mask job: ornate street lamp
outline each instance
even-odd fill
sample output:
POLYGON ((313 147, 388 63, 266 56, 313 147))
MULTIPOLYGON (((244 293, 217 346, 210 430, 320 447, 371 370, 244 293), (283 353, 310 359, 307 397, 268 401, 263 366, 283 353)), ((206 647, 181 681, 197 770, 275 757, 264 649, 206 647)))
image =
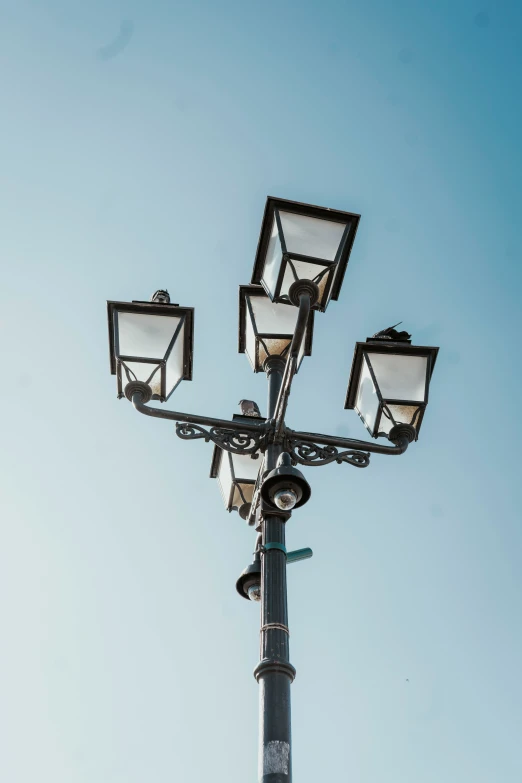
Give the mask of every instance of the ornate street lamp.
POLYGON ((428 400, 428 390, 438 349, 411 345, 410 335, 391 327, 356 345, 345 407, 356 409, 373 438, 385 438, 387 442, 364 441, 292 430, 286 425, 285 416, 292 384, 303 357, 311 354, 314 309, 325 311, 329 300, 338 298, 360 216, 269 197, 266 206, 251 285, 240 287, 239 351, 246 353, 254 372, 264 371, 268 379, 268 418, 262 419, 256 402, 241 400, 241 414, 225 420, 148 406, 150 400, 166 401, 182 379, 191 380, 193 309, 171 305, 167 292, 156 292, 151 302, 108 302, 111 372, 118 377, 118 397, 127 397, 139 413, 176 422, 176 435, 185 440, 201 439, 215 444, 210 475, 218 480, 227 511, 235 509, 258 533, 253 561, 243 572, 235 585, 240 596, 261 603, 261 659, 253 672, 260 686, 260 741, 259 780, 263 783, 291 783, 290 686, 296 674, 289 658, 286 565, 312 556, 310 548, 287 552, 285 541, 287 523, 294 511, 310 499, 310 486, 296 465, 324 465, 334 462, 364 468, 370 464, 370 454, 401 455, 418 436, 428 400))
POLYGON ((118 397, 123 398, 125 386, 133 381, 143 382, 149 386, 152 399, 166 402, 181 381, 192 380, 193 319, 193 308, 181 308, 177 305, 170 304, 170 298, 167 291, 157 291, 149 302, 108 302, 108 309, 111 373, 117 375, 118 397))
POLYGON ((290 288, 296 280, 311 280, 318 286, 318 296, 314 306, 324 312, 330 300, 338 298, 360 217, 355 214, 269 197, 266 204, 252 279, 252 283, 261 283, 273 301, 291 303, 290 288))
MULTIPOLYGON (((264 364, 268 357, 275 355, 285 359, 288 354, 295 330, 298 314, 297 308, 272 302, 261 285, 257 285, 239 286, 239 353, 246 353, 255 373, 263 370, 264 364)), ((311 356, 314 319, 314 312, 310 311, 304 338, 301 345, 296 368, 296 373, 304 356, 311 356)))
POLYGON ((429 385, 439 348, 411 345, 410 335, 405 332, 399 333, 392 327, 367 339, 366 343, 356 343, 345 407, 356 410, 371 435, 375 438, 381 436, 388 437, 393 429, 400 426, 412 428, 412 436, 417 440, 428 399, 429 385))

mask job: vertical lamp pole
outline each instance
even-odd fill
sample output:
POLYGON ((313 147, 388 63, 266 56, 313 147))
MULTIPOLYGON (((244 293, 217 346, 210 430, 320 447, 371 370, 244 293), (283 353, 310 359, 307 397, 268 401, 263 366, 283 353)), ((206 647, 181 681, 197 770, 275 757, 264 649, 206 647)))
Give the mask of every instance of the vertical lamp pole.
MULTIPOLYGON (((291 702, 290 687, 297 673, 290 662, 286 570, 285 524, 291 512, 269 502, 265 496, 261 502, 263 556, 261 574, 261 661, 253 672, 260 686, 259 783, 289 783, 291 779, 291 702)), ((298 315, 286 362, 279 356, 268 356, 263 365, 268 378, 268 419, 274 424, 273 436, 267 446, 263 476, 270 476, 282 462, 283 450, 281 431, 284 426, 284 418, 291 385, 306 332, 312 306, 318 301, 319 289, 312 281, 294 281, 289 293, 290 299, 298 308, 298 315)), ((299 472, 289 468, 298 476, 309 491, 307 483, 299 472)))
MULTIPOLYGON (((289 638, 286 573, 285 530, 285 518, 277 513, 265 514, 262 526, 262 541, 264 552, 262 559, 262 581, 260 662, 256 668, 254 674, 260 686, 259 745, 259 781, 263 783, 288 783, 291 779, 291 704, 290 687, 296 672, 289 659, 289 638)), ((280 357, 274 356, 266 359, 265 368, 268 379, 268 418, 273 420, 282 384, 285 364, 280 357)), ((283 447, 272 443, 267 449, 264 468, 268 471, 274 470, 283 447)))

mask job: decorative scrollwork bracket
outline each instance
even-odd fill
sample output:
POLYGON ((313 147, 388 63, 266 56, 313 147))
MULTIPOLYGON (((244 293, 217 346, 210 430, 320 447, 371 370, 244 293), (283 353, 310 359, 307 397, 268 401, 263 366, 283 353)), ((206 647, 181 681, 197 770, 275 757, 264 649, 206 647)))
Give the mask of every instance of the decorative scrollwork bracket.
POLYGON ((335 446, 327 445, 322 446, 315 443, 305 442, 295 438, 287 437, 285 441, 285 450, 289 453, 294 464, 299 464, 307 466, 316 466, 329 464, 336 461, 338 464, 347 463, 359 468, 364 468, 368 466, 370 462, 370 454, 366 452, 351 449, 347 450, 341 450, 335 446))
POLYGON ((176 422, 176 433, 181 439, 186 440, 204 439, 205 443, 211 441, 219 447, 234 454, 249 455, 254 459, 258 459, 259 453, 266 449, 266 432, 257 433, 250 430, 246 431, 234 428, 212 427, 208 430, 198 425, 185 422, 176 422))

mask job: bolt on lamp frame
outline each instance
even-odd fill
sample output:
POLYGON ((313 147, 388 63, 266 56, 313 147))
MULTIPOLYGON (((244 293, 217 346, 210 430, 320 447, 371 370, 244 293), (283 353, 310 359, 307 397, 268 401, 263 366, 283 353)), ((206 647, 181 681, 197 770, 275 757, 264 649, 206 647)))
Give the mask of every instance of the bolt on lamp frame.
MULTIPOLYGON (((267 356, 263 366, 268 382, 267 420, 236 416, 229 420, 153 407, 147 405, 153 396, 150 386, 143 380, 130 380, 122 390, 119 374, 119 396, 125 395, 140 414, 175 422, 177 436, 184 440, 201 440, 215 444, 211 477, 217 474, 220 456, 246 455, 259 460, 260 467, 249 511, 244 503, 242 515, 260 534, 256 545, 255 562, 261 561, 261 656, 253 674, 260 685, 259 782, 264 783, 291 783, 291 743, 290 686, 297 674, 290 661, 286 576, 287 554, 285 543, 286 524, 291 517, 291 511, 284 511, 267 501, 262 491, 264 478, 275 475, 283 457, 287 464, 310 466, 347 463, 359 468, 368 468, 371 453, 398 457, 418 436, 415 427, 407 423, 396 423, 386 435, 391 445, 348 438, 292 430, 285 423, 286 409, 304 340, 308 339, 311 311, 321 305, 317 283, 306 279, 295 281, 290 287, 285 305, 299 308, 291 344, 283 356, 267 356)), ((330 297, 337 299, 349 254, 359 217, 353 214, 336 212, 335 219, 339 222, 345 214, 353 229, 349 237, 345 231, 338 255, 343 267, 330 273, 336 285, 330 297)), ((189 378, 192 366, 192 309, 179 307, 190 326, 184 335, 183 378, 189 378)), ((118 307, 137 307, 109 301, 111 368, 114 375, 121 358, 117 356, 117 342, 114 338, 114 314, 118 307)), ((328 210, 289 202, 297 212, 302 206, 302 214, 324 217, 328 210)), ((147 313, 156 307, 158 314, 171 306, 164 301, 150 304, 140 303, 147 313)), ((354 407, 353 383, 357 383, 353 366, 346 407, 354 407)), ((258 249, 254 279, 259 283, 260 269, 258 249)), ((429 381, 437 349, 425 349, 431 351, 429 381)), ((265 216, 274 212, 274 200, 269 199, 265 216)), ((354 361, 358 365, 363 344, 358 344, 354 361)), ((228 510, 232 507, 232 493, 225 500, 228 510)), ((260 246, 268 241, 263 226, 260 246)), ((300 550, 307 553, 293 559, 311 556, 311 550, 300 550)))

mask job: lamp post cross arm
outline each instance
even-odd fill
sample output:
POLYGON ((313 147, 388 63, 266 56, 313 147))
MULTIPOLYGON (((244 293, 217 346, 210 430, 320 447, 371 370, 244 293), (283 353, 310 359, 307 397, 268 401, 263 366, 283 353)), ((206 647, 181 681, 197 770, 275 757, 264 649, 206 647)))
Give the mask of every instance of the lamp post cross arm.
POLYGON ((390 439, 395 445, 390 446, 347 438, 297 431, 285 427, 284 440, 284 447, 294 462, 309 466, 323 465, 335 462, 341 463, 345 462, 361 468, 369 466, 370 453, 393 455, 399 455, 404 453, 414 436, 408 427, 397 426, 396 431, 390 431, 390 439))
POLYGON ((291 430, 282 422, 279 432, 277 420, 271 419, 265 422, 241 422, 149 407, 146 403, 150 398, 150 391, 146 384, 134 382, 127 385, 125 390, 135 409, 144 415, 176 422, 176 433, 183 440, 203 439, 207 442, 211 441, 225 450, 234 453, 251 455, 255 458, 259 453, 265 451, 269 443, 278 441, 291 456, 293 461, 305 465, 322 465, 334 462, 351 464, 357 467, 367 467, 369 463, 369 453, 396 455, 404 453, 414 436, 407 425, 399 425, 390 432, 389 438, 395 445, 389 446, 359 440, 291 430))
POLYGON ((150 392, 145 384, 136 382, 128 385, 125 390, 135 409, 144 415, 176 422, 176 433, 183 440, 203 439, 207 442, 211 441, 224 450, 239 454, 250 454, 255 459, 260 452, 265 450, 270 426, 264 422, 255 423, 233 421, 149 407, 146 403, 150 397, 150 392))

